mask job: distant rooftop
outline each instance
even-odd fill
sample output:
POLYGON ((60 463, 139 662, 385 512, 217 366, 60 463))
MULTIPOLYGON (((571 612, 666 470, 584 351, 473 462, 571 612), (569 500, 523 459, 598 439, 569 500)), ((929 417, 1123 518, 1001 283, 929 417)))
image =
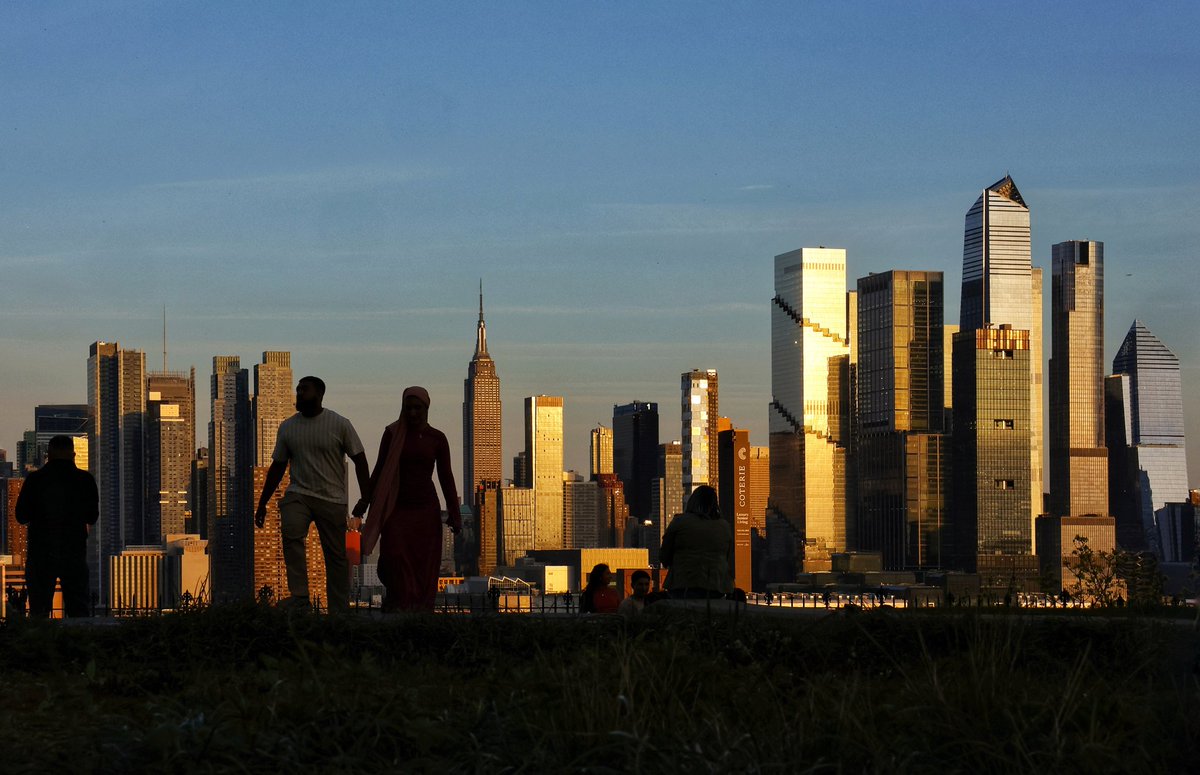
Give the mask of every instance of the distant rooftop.
POLYGON ((999 194, 1027 208, 1027 206, 1015 184, 1011 176, 1006 174, 1004 178, 989 186, 988 190, 999 194))

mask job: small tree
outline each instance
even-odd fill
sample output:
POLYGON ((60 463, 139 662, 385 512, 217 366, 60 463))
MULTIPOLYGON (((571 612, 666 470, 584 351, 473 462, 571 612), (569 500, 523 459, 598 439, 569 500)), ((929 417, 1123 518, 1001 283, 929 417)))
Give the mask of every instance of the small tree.
POLYGON ((1114 553, 1103 551, 1094 551, 1088 544, 1088 538, 1077 534, 1074 539, 1074 547, 1069 567, 1076 580, 1078 595, 1094 606, 1107 607, 1112 606, 1119 597, 1119 584, 1116 558, 1114 553))

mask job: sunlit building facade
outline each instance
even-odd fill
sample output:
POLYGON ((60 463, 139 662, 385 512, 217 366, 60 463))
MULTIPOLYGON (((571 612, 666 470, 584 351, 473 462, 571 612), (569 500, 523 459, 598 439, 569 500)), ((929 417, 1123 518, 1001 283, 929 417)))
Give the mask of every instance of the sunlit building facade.
POLYGON ((1104 397, 1104 302, 1104 243, 1089 241, 1069 241, 1055 244, 1052 249, 1052 293, 1051 297, 1052 351, 1049 368, 1050 515, 1058 516, 1108 515, 1108 453, 1105 442, 1104 397))
POLYGON ((195 372, 193 368, 188 372, 150 372, 147 376, 145 466, 147 490, 145 512, 145 539, 147 543, 161 542, 167 534, 184 534, 191 517, 190 492, 196 436, 195 417, 195 372))
POLYGON ((591 430, 589 451, 590 461, 589 476, 593 478, 600 473, 608 474, 613 473, 613 429, 600 425, 591 430))
MULTIPOLYGON (((501 565, 510 566, 515 564, 516 559, 535 549, 536 531, 536 498, 534 489, 508 486, 496 489, 499 530, 497 545, 497 554, 501 565)), ((561 470, 559 473, 561 489, 561 470)))
POLYGON ((772 399, 769 418, 771 495, 769 509, 790 524, 804 546, 800 558, 805 572, 829 570, 832 553, 847 550, 849 535, 845 474, 846 448, 835 439, 841 429, 830 419, 840 416, 839 400, 844 391, 839 356, 849 365, 850 344, 847 326, 846 257, 843 249, 804 248, 775 256, 775 291, 771 311, 772 343, 772 399))
POLYGON ((290 353, 285 351, 264 351, 261 363, 255 364, 253 372, 254 388, 252 410, 255 434, 254 439, 253 466, 270 466, 279 426, 295 413, 295 388, 290 353))
POLYGON ((945 453, 942 434, 944 393, 943 276, 941 272, 895 270, 858 279, 857 370, 857 434, 854 447, 858 499, 856 550, 881 553, 887 570, 939 567, 945 515, 945 453))
POLYGON ((719 383, 717 371, 712 369, 703 370, 695 369, 681 374, 681 411, 683 500, 678 511, 683 512, 686 499, 697 486, 704 484, 717 488, 718 482, 717 438, 719 419, 719 383))
POLYGON ((533 496, 536 527, 534 535, 534 549, 559 549, 564 547, 563 525, 564 521, 563 502, 563 397, 539 395, 525 398, 525 415, 526 457, 533 496))

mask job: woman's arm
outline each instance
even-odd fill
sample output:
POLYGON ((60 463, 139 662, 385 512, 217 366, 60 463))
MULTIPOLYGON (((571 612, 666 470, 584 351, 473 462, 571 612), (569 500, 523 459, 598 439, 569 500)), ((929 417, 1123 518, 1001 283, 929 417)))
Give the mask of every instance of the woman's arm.
POLYGON ((448 516, 448 525, 454 533, 458 533, 462 527, 462 522, 457 490, 453 474, 448 441, 444 434, 439 433, 440 437, 436 457, 437 474, 445 502, 448 516))

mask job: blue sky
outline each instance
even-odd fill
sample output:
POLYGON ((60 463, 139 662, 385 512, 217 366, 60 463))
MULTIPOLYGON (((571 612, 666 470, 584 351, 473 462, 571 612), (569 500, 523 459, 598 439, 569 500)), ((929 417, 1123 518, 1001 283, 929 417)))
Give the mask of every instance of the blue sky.
MULTIPOLYGON (((663 440, 678 437, 678 377, 693 366, 721 371, 721 409, 764 444, 770 391, 769 322, 773 255, 818 243, 848 249, 849 279, 892 268, 945 270, 948 320, 957 320, 963 215, 982 189, 1009 171, 1032 209, 1034 264, 1048 268, 1051 243, 1085 237, 1107 243, 1107 358, 1137 316, 1183 359, 1188 430, 1200 434, 1200 343, 1196 334, 1200 192, 1199 6, 1192 3, 1011 3, 999 8, 960 3, 8 3, 0 6, 0 446, 12 451, 36 403, 84 402, 87 346, 98 338, 147 351, 148 365, 161 366, 161 307, 168 307, 171 368, 197 367, 203 428, 212 355, 240 354, 247 366, 265 349, 291 349, 296 372, 321 374, 331 385, 327 403, 353 419, 370 448, 395 413, 403 386, 423 383, 434 395, 431 417, 459 447, 462 383, 473 345, 477 282, 483 277, 491 348, 503 383, 505 457, 519 450, 523 396, 540 393, 566 396, 567 465, 586 468, 588 427, 611 418, 611 405, 636 399, 660 402, 663 440)), ((1200 483, 1200 450, 1192 450, 1192 484, 1200 483)))

